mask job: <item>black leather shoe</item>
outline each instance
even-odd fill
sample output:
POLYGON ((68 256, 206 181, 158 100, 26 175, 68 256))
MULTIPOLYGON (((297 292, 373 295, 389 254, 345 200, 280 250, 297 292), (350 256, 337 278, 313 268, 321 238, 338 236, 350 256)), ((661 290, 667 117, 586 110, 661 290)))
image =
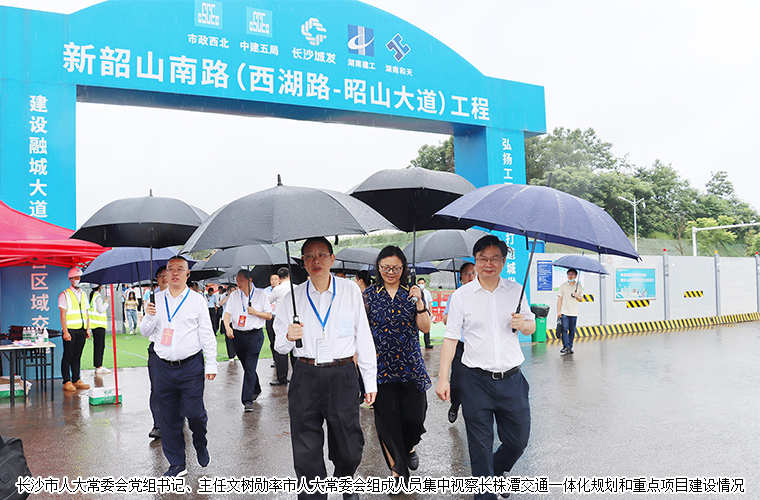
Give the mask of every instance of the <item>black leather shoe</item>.
POLYGON ((448 414, 448 418, 449 422, 453 424, 457 419, 458 417, 458 408, 453 405, 449 408, 448 414))
POLYGON ((185 464, 181 465, 173 465, 164 473, 164 477, 181 477, 187 475, 187 470, 185 464))
POLYGON ((408 454, 408 468, 413 471, 418 469, 419 463, 419 457, 416 451, 413 451, 408 454))
POLYGON ((270 381, 270 386, 286 386, 288 385, 288 381, 272 381, 271 383, 270 381))
POLYGON ((156 439, 160 439, 161 437, 161 430, 159 427, 155 427, 149 432, 148 436, 151 438, 156 439))
POLYGON ((207 447, 202 450, 197 452, 197 456, 199 465, 202 467, 206 467, 209 463, 210 459, 207 447))

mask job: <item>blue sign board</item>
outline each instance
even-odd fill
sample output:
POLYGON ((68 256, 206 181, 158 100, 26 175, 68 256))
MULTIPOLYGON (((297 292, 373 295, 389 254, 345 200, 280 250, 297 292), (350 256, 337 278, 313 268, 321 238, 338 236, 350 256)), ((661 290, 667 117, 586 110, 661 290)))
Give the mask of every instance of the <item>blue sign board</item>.
POLYGON ((537 263, 537 291, 553 291, 553 261, 547 261, 539 260, 537 263))
MULTIPOLYGON (((0 6, 0 199, 13 208, 58 225, 76 229, 76 101, 158 107, 383 127, 454 135, 457 172, 477 185, 526 182, 524 139, 546 132, 544 93, 543 87, 487 77, 440 41, 398 17, 356 0, 265 0, 246 2, 226 0, 110 0, 68 15, 0 6)), ((523 237, 503 236, 512 249, 503 276, 522 282, 528 258, 523 237)), ((114 155, 124 146, 121 138, 114 137, 114 155)), ((336 161, 336 173, 349 167, 336 161)))
POLYGON ((652 268, 615 268, 615 300, 620 301, 629 300, 656 299, 656 270, 652 268))

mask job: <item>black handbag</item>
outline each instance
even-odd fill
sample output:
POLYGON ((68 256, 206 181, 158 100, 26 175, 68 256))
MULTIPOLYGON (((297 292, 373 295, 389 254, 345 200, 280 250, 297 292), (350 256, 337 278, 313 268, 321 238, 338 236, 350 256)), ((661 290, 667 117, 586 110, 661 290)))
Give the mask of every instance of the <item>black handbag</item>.
POLYGON ((4 440, 0 435, 0 500, 19 500, 26 499, 30 493, 18 493, 16 486, 17 479, 20 477, 31 477, 32 475, 28 466, 23 450, 22 441, 16 438, 11 438, 4 440))
POLYGON ((561 340, 562 338, 563 330, 563 326, 561 318, 559 318, 558 317, 556 326, 555 335, 556 338, 561 340))

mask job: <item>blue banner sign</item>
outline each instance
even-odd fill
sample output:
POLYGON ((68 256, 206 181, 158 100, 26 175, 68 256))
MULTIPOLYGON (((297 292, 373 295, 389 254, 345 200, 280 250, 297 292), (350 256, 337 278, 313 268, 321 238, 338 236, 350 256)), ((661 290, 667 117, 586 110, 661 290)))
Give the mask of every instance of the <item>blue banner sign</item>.
POLYGON ((550 261, 539 260, 537 263, 537 291, 553 291, 553 262, 549 260, 550 261))
POLYGON ((615 300, 618 301, 648 299, 652 300, 656 298, 656 270, 651 268, 615 268, 615 300))

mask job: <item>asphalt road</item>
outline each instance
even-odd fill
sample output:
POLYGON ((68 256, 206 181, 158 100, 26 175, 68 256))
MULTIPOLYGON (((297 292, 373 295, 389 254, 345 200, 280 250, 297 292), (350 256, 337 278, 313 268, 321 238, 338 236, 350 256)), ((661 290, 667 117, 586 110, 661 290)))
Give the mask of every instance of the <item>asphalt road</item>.
MULTIPOLYGON (((512 472, 523 491, 511 498, 695 498, 676 491, 681 488, 728 489, 728 494, 698 494, 697 498, 760 498, 760 322, 721 327, 579 339, 573 355, 560 356, 558 344, 524 344, 524 373, 531 386, 532 431, 529 446, 512 472), (640 489, 646 493, 612 493, 614 485, 640 489), (579 477, 581 486, 595 493, 578 494, 574 488, 579 477), (743 483, 744 495, 729 491, 743 483), (538 488, 549 493, 531 493, 538 488)), ((118 370, 124 399, 122 405, 90 406, 84 394, 64 395, 58 380, 54 403, 34 388, 28 401, 11 409, 8 400, 0 400, 0 433, 22 439, 32 473, 44 477, 125 477, 160 476, 168 467, 159 443, 146 437, 152 425, 148 404, 149 385, 146 367, 118 370)), ((212 478, 294 477, 290 444, 286 388, 268 386, 274 372, 266 359, 258 366, 264 389, 253 413, 244 413, 239 398, 243 370, 239 364, 221 363, 219 377, 206 385, 210 466, 201 470, 188 440, 189 494, 41 494, 30 498, 252 498, 250 494, 198 493, 198 489, 232 485, 212 478)), ((432 388, 428 394, 427 432, 418 447, 421 464, 414 476, 435 478, 468 476, 470 471, 464 423, 461 417, 453 426, 445 419, 449 404, 439 401, 432 388)), ((357 477, 386 477, 388 472, 378 446, 371 410, 361 409, 366 445, 357 477)), ((435 386, 441 347, 423 352, 435 386)), ((449 492, 400 494, 391 498, 472 498, 449 492)), ((113 385, 113 374, 98 378, 89 370, 83 379, 94 385, 113 385)), ((269 492, 253 498, 292 498, 296 496, 269 492)), ((363 494, 361 498, 387 498, 387 494, 363 494)))

